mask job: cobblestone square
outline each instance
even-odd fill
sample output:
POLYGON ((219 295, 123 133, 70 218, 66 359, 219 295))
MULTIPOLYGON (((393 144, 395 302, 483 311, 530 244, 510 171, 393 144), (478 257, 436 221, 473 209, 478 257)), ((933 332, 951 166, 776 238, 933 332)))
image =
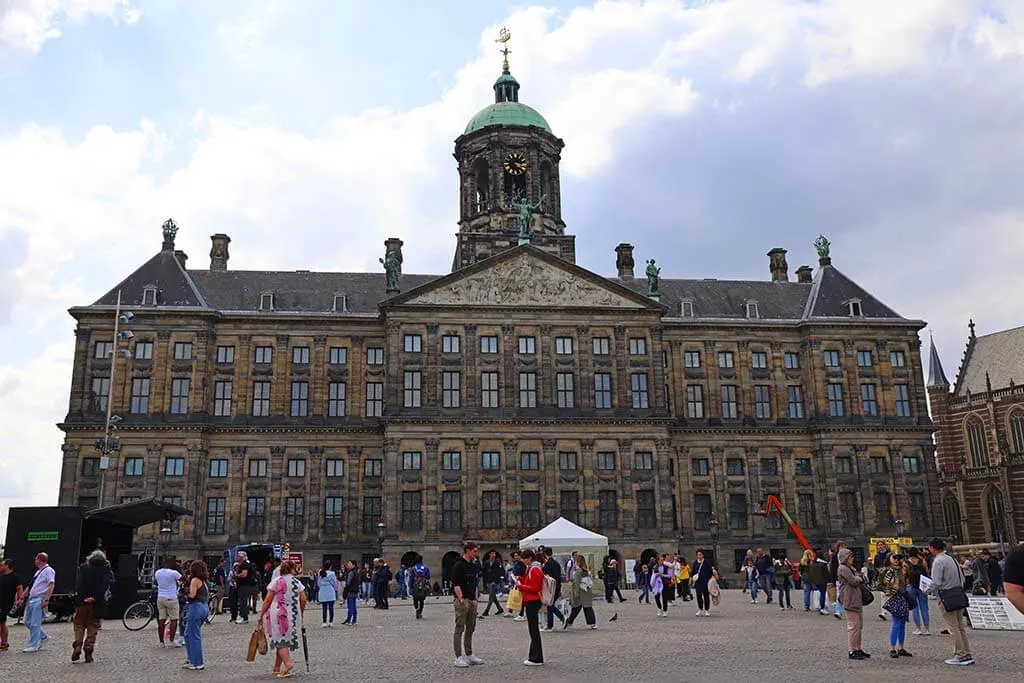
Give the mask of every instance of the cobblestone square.
MULTIPOLYGON (((453 667, 452 637, 453 613, 450 598, 428 599, 423 620, 415 621, 410 601, 395 600, 388 612, 360 606, 358 627, 342 627, 343 607, 334 629, 320 629, 319 609, 313 604, 306 613, 311 669, 307 676, 300 649, 296 654, 297 679, 326 680, 436 681, 464 677, 512 675, 538 681, 573 680, 737 680, 760 671, 778 681, 818 683, 825 678, 843 681, 884 681, 913 676, 919 680, 962 681, 965 677, 1012 681, 1020 678, 1024 633, 968 630, 977 664, 965 671, 942 663, 952 653, 948 637, 940 635, 941 617, 933 620, 933 637, 908 636, 907 648, 915 657, 891 661, 887 656, 888 625, 877 618, 877 601, 866 611, 864 648, 875 656, 865 663, 847 660, 845 621, 803 610, 801 593, 793 611, 780 611, 775 604, 751 604, 747 595, 730 589, 710 618, 696 617, 694 602, 676 602, 668 618, 657 618, 655 605, 638 605, 636 591, 626 591, 627 602, 612 604, 594 601, 600 628, 593 632, 585 628, 581 614, 574 629, 543 634, 546 666, 530 669, 522 665, 528 646, 527 624, 491 615, 477 624, 473 651, 485 660, 485 665, 462 670, 453 667)), ((159 648, 154 624, 143 632, 127 632, 117 620, 104 623, 93 664, 70 663, 71 625, 49 624, 50 645, 38 654, 21 653, 27 634, 23 626, 12 627, 12 651, 0 655, 0 668, 8 680, 76 681, 125 680, 174 681, 271 680, 272 658, 259 656, 254 664, 243 661, 249 627, 230 624, 224 614, 204 630, 205 672, 183 671, 184 650, 159 648)))

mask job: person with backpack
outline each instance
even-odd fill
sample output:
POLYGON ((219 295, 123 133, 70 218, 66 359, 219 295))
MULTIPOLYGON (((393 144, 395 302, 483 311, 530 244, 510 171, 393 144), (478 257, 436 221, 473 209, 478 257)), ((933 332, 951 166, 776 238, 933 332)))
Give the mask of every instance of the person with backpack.
POLYGON ((547 625, 545 630, 552 631, 554 627, 554 620, 556 615, 564 627, 565 617, 557 606, 558 601, 561 596, 562 582, 562 568, 560 563, 553 556, 550 548, 544 548, 543 553, 544 558, 543 573, 554 581, 554 594, 550 601, 545 601, 547 612, 547 625))
POLYGON ((522 561, 529 564, 525 575, 516 578, 515 584, 522 594, 524 608, 530 636, 530 647, 528 657, 523 663, 527 666, 542 666, 544 662, 543 652, 539 624, 539 614, 542 603, 542 593, 545 582, 545 576, 541 564, 537 559, 533 550, 527 549, 522 551, 522 561))
POLYGON ((410 570, 412 586, 411 590, 415 612, 415 619, 422 619, 422 615, 426 597, 430 594, 431 590, 430 580, 431 576, 429 568, 424 564, 422 555, 418 555, 416 562, 410 570))
POLYGON ((492 550, 489 554, 488 559, 483 568, 483 581, 488 590, 489 596, 488 602, 483 612, 482 617, 488 616, 490 608, 492 604, 496 607, 497 613, 500 616, 504 611, 499 602, 497 597, 501 590, 501 586, 504 575, 504 568, 498 557, 497 551, 492 550))

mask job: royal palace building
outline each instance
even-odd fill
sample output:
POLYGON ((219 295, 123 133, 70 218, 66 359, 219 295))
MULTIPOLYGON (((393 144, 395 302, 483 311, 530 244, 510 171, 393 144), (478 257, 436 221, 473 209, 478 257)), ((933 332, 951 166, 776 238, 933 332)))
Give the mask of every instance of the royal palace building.
POLYGON ((817 241, 817 269, 802 265, 790 278, 784 248, 770 249, 767 278, 749 281, 663 278, 652 260, 635 273, 632 245, 614 246, 615 276, 598 275, 575 264, 575 237, 567 231, 561 209, 559 167, 563 145, 541 114, 519 101, 519 86, 506 64, 494 87, 494 102, 475 115, 455 142, 460 218, 451 273, 434 275, 401 274, 401 239, 387 239, 380 274, 229 269, 229 236, 213 234, 209 268, 190 269, 174 242, 178 226, 165 222, 161 250, 92 305, 72 308, 77 340, 63 450, 60 503, 95 507, 156 496, 196 511, 173 532, 171 547, 182 556, 218 556, 229 544, 287 541, 310 561, 420 552, 434 565, 469 537, 502 551, 560 515, 608 536, 614 553, 633 558, 643 550, 716 552, 726 566, 749 547, 799 549, 778 515, 762 516, 765 495, 776 494, 811 540, 843 539, 860 548, 874 535, 893 536, 897 519, 917 538, 940 531, 943 519, 918 334, 924 323, 899 316, 834 266, 824 237, 817 241), (116 420, 117 449, 103 449, 108 406, 116 420), (132 318, 115 338, 117 299, 132 318))

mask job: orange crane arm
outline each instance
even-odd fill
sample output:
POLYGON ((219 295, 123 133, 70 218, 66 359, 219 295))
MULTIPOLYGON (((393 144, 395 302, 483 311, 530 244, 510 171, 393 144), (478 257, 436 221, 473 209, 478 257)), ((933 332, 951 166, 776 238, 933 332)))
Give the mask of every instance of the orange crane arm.
POLYGON ((786 522, 798 541, 805 550, 812 550, 811 545, 806 538, 800 528, 787 512, 779 498, 774 495, 769 494, 766 499, 764 514, 765 519, 771 514, 773 509, 777 510, 786 522))

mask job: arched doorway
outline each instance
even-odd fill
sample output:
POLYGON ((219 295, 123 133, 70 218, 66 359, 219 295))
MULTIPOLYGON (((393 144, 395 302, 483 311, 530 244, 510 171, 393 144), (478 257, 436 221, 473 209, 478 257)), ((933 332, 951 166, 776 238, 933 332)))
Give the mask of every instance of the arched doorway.
POLYGON ((988 527, 990 534, 990 540, 1002 543, 1006 536, 1005 531, 1005 515, 1002 495, 1000 490, 994 486, 990 489, 986 499, 986 509, 987 513, 988 527))
POLYGON ((416 564, 419 560, 420 556, 418 552, 413 551, 409 551, 402 555, 400 562, 401 565, 407 567, 411 567, 416 564))
POLYGON ((955 495, 951 492, 947 492, 943 500, 943 516, 947 535, 955 541, 959 540, 966 541, 967 539, 961 538, 962 528, 962 518, 959 503, 955 495))
POLYGON ((650 548, 644 550, 641 554, 640 559, 640 563, 643 565, 648 565, 660 555, 657 550, 650 548))

